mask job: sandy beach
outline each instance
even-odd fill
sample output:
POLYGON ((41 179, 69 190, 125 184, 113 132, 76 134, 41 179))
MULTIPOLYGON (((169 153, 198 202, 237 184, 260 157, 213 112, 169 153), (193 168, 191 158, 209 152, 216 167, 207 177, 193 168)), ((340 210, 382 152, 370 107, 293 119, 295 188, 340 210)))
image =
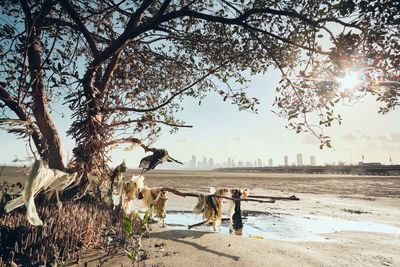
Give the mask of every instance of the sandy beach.
MULTIPOLYGON (((242 211, 250 211, 249 219, 244 221, 244 236, 229 235, 223 231, 214 233, 211 226, 204 226, 199 230, 187 230, 187 221, 173 221, 172 214, 192 211, 196 202, 196 198, 184 198, 168 193, 167 214, 167 228, 160 228, 156 223, 148 238, 143 238, 144 257, 139 266, 400 266, 400 177, 387 176, 383 177, 369 176, 285 174, 238 173, 175 171, 154 171, 146 174, 145 182, 147 186, 165 186, 185 192, 194 192, 207 193, 210 187, 221 188, 249 188, 254 195, 284 196, 296 195, 301 201, 278 201, 271 203, 242 202, 242 211), (251 237, 259 234, 264 239, 251 237), (263 222, 274 220, 269 224, 263 222), (283 224, 288 226, 282 229, 283 224)), ((130 266, 129 259, 121 253, 117 255, 106 255, 89 250, 78 266, 97 266, 101 263, 105 266, 130 266)), ((227 212, 227 206, 225 202, 223 210, 227 212)))
MULTIPOLYGON (((164 243, 163 250, 152 249, 148 260, 145 261, 146 265, 167 266, 400 266, 400 257, 398 249, 400 245, 400 177, 372 177, 327 175, 281 174, 204 173, 193 172, 187 174, 181 179, 173 178, 163 181, 162 177, 168 173, 149 174, 146 181, 150 185, 156 186, 158 182, 165 182, 169 186, 189 191, 208 191, 208 186, 249 188, 254 195, 285 196, 296 195, 301 201, 278 201, 272 204, 242 203, 242 210, 263 211, 271 213, 271 216, 302 218, 330 218, 376 225, 372 225, 370 231, 335 231, 320 235, 325 240, 317 242, 309 241, 285 241, 267 238, 262 239, 218 233, 163 229, 154 230, 144 244, 150 247, 154 244, 164 243), (395 227, 394 233, 383 233, 385 226, 395 227)), ((193 202, 171 195, 167 207, 184 206, 189 209, 193 207, 193 202)), ((264 231, 274 231, 273 227, 264 231)), ((321 225, 327 222, 321 220, 321 225)))

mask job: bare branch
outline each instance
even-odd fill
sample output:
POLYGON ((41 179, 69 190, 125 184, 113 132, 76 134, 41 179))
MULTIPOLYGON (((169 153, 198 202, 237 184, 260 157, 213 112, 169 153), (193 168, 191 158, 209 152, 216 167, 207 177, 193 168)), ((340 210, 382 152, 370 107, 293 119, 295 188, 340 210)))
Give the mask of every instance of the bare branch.
POLYGON ((137 119, 138 120, 128 120, 115 123, 111 124, 105 127, 108 128, 115 127, 121 125, 125 125, 133 123, 141 122, 142 123, 146 123, 146 122, 150 123, 154 122, 155 123, 159 123, 164 124, 168 126, 174 127, 191 128, 194 126, 190 125, 182 125, 178 124, 170 123, 164 121, 154 120, 149 120, 149 121, 137 119))
POLYGON ((91 68, 95 68, 111 56, 112 56, 125 45, 130 38, 133 30, 138 26, 142 19, 144 11, 149 7, 154 0, 145 0, 135 13, 132 14, 127 25, 126 26, 124 32, 109 46, 93 60, 91 64, 91 68))
POLYGON ((171 1, 172 0, 165 0, 160 8, 158 12, 158 15, 161 15, 165 12, 169 5, 171 1))
POLYGON ((112 58, 106 69, 102 78, 99 85, 97 87, 100 91, 101 93, 105 93, 104 92, 109 85, 111 80, 113 76, 113 74, 119 64, 119 60, 121 55, 122 50, 121 50, 115 54, 112 58))
MULTIPOLYGON (((261 200, 244 198, 237 199, 239 198, 234 198, 218 195, 206 195, 208 196, 218 198, 226 199, 231 200, 235 202, 246 201, 244 202, 249 202, 268 203, 275 203, 275 201, 274 199, 268 200, 261 200)), ((162 189, 163 191, 167 191, 179 196, 186 197, 199 197, 200 194, 192 193, 185 193, 178 191, 178 190, 166 187, 163 187, 162 189)))
POLYGON ((129 138, 125 138, 117 139, 110 141, 106 143, 105 142, 105 146, 111 146, 119 144, 129 143, 131 144, 142 145, 143 142, 144 141, 133 137, 129 138))
POLYGON ((115 139, 108 142, 103 145, 108 146, 114 146, 120 144, 131 144, 131 146, 130 150, 140 145, 145 151, 146 152, 155 152, 156 150, 156 148, 151 148, 143 143, 144 141, 137 138, 131 137, 129 138, 125 138, 115 139))
POLYGON ((37 127, 22 105, 18 105, 18 101, 13 98, 4 87, 0 85, 0 98, 17 116, 20 120, 28 122, 32 130, 33 130, 32 137, 38 150, 39 154, 43 153, 43 139, 39 129, 37 127))
POLYGON ((60 3, 65 9, 75 22, 78 26, 79 30, 82 32, 86 39, 93 54, 96 55, 99 53, 97 46, 91 34, 85 26, 77 13, 74 8, 69 2, 68 0, 61 0, 60 3))
POLYGON ((125 107, 118 107, 103 109, 103 112, 123 111, 144 112, 149 112, 157 110, 165 106, 170 103, 173 99, 179 95, 183 94, 186 90, 187 91, 208 77, 216 72, 223 67, 227 65, 230 61, 231 60, 227 60, 219 66, 210 71, 194 82, 186 87, 176 92, 166 101, 158 106, 152 108, 144 109, 140 109, 125 107))

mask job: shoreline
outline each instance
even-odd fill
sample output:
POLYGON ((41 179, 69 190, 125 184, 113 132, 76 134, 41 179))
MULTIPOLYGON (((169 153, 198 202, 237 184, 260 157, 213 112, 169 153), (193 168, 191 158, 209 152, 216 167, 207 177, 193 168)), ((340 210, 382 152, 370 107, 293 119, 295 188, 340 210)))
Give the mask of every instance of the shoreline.
MULTIPOLYGON (((308 241, 285 241, 268 238, 260 239, 216 233, 209 231, 181 230, 168 228, 160 229, 154 227, 148 238, 143 238, 142 243, 147 255, 140 263, 140 266, 250 266, 400 266, 400 256, 398 252, 400 245, 400 234, 388 234, 366 231, 335 231, 320 235, 326 240, 322 242, 308 241)), ((252 195, 286 196, 296 195, 300 201, 278 201, 274 203, 265 203, 243 202, 242 210, 258 211, 274 215, 299 217, 300 218, 325 216, 329 218, 379 224, 400 228, 400 177, 389 176, 379 177, 369 176, 365 177, 302 175, 283 175, 201 172, 183 172, 154 171, 146 173, 144 183, 150 187, 168 187, 187 192, 208 193, 211 186, 217 188, 249 188, 252 195)), ((132 266, 129 260, 122 251, 108 255, 104 252, 89 249, 85 251, 79 264, 67 266, 88 266, 132 266)), ((196 203, 196 198, 184 198, 168 193, 167 210, 192 210, 196 203)), ((16 173, 4 173, 0 178, 0 182, 6 180, 10 182, 25 182, 22 168, 16 173)), ((222 210, 226 212, 227 208, 226 203, 222 210)))

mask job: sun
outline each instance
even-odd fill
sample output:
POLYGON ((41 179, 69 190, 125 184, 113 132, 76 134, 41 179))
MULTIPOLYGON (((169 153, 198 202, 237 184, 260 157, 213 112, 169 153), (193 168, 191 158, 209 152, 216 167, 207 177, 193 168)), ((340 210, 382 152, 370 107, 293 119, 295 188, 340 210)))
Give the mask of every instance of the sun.
POLYGON ((360 75, 358 72, 352 71, 347 71, 343 77, 337 79, 337 81, 339 84, 339 91, 342 92, 343 92, 356 89, 358 87, 359 87, 362 82, 361 78, 360 80, 360 75))

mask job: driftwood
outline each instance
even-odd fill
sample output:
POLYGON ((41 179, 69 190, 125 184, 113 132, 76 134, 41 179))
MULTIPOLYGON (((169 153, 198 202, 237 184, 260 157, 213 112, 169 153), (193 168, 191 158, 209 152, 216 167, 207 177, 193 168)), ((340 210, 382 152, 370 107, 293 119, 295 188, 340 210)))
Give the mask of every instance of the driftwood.
POLYGON ((266 196, 250 195, 246 197, 251 198, 265 198, 275 200, 301 200, 298 198, 294 195, 293 195, 289 197, 280 197, 266 196))
MULTIPOLYGON (((207 220, 205 220, 201 221, 201 222, 190 225, 188 225, 188 229, 192 229, 191 228, 199 226, 205 224, 207 220)), ((221 221, 230 221, 230 218, 222 218, 221 221)), ((243 217, 242 219, 247 219, 247 217, 243 217)))
MULTIPOLYGON (((235 201, 257 202, 260 203, 274 203, 275 201, 274 199, 266 200, 251 199, 245 198, 238 199, 224 196, 216 195, 207 195, 209 196, 217 198, 221 198, 230 200, 235 201)), ((184 197, 196 197, 196 199, 199 195, 200 194, 192 193, 185 193, 178 191, 178 190, 166 187, 163 187, 162 190, 170 192, 176 195, 178 195, 184 197)))

